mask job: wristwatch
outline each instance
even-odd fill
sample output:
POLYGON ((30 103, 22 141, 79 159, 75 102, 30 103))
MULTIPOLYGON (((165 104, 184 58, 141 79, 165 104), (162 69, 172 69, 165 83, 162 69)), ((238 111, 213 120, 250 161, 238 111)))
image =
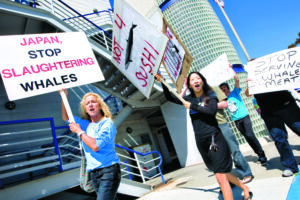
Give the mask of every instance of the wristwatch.
POLYGON ((81 131, 77 134, 80 139, 81 137, 81 135, 86 132, 83 131, 81 131))

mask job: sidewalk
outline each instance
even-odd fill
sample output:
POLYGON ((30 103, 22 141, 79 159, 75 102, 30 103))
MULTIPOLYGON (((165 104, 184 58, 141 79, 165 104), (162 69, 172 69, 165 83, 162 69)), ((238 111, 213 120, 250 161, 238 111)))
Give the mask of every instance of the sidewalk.
MULTIPOLYGON (((183 168, 165 175, 164 176, 167 184, 161 184, 157 187, 154 188, 154 191, 138 199, 141 200, 170 200, 185 199, 194 200, 198 199, 213 200, 218 199, 222 200, 223 196, 219 194, 219 187, 213 173, 207 170, 206 166, 202 163, 200 164, 183 168)), ((243 153, 251 168, 252 172, 255 177, 253 181, 247 184, 254 195, 252 199, 259 200, 264 200, 268 199, 277 200, 286 200, 292 183, 294 188, 299 188, 300 181, 292 181, 297 176, 288 177, 286 178, 282 177, 282 173, 283 167, 280 162, 280 158, 273 141, 271 141, 267 138, 262 138, 260 140, 269 162, 268 166, 264 167, 257 163, 257 157, 248 144, 241 145, 241 150, 243 153)), ((300 163, 300 138, 293 132, 289 131, 289 141, 290 143, 298 163, 300 163)), ((233 188, 234 199, 241 200, 243 199, 242 190, 237 187, 233 188)), ((161 179, 158 178, 147 182, 148 184, 155 185, 161 183, 161 179)), ((298 196, 300 200, 300 190, 293 190, 293 196, 298 196)))

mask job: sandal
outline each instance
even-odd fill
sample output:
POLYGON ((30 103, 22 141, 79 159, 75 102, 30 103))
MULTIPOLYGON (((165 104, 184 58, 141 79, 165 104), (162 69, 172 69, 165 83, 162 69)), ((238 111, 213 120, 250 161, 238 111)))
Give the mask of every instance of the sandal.
POLYGON ((251 176, 247 176, 243 178, 242 183, 245 184, 246 184, 252 181, 254 177, 253 175, 249 175, 251 176))
POLYGON ((249 195, 246 199, 244 196, 243 200, 251 200, 253 196, 253 194, 250 190, 249 193, 249 195))

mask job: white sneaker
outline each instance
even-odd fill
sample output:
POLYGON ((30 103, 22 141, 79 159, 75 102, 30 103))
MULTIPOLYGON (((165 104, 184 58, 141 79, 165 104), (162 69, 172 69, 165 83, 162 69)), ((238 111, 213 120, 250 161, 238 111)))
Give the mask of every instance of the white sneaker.
POLYGON ((288 177, 293 176, 293 171, 291 169, 287 168, 285 168, 282 174, 283 177, 288 177))

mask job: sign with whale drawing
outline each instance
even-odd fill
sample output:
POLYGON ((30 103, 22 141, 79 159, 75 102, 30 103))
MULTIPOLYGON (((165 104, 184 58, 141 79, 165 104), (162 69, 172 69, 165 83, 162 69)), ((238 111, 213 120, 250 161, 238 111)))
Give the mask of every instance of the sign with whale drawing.
POLYGON ((149 98, 154 81, 154 74, 158 71, 165 49, 168 39, 165 35, 161 32, 143 16, 124 0, 116 0, 114 3, 114 11, 112 49, 112 62, 131 82, 137 88, 148 98, 149 98))
POLYGON ((1 56, 0 71, 7 95, 10 101, 38 95, 47 93, 57 91, 63 88, 68 88, 90 83, 104 80, 103 75, 84 32, 69 32, 65 33, 35 34, 22 35, 0 36, 0 46, 1 56))
POLYGON ((284 50, 267 55, 256 59, 252 61, 247 64, 246 69, 248 72, 249 83, 248 81, 249 93, 252 94, 263 93, 268 92, 298 88, 300 84, 300 47, 295 47, 293 48, 284 50))
POLYGON ((184 83, 185 76, 186 78, 193 60, 192 56, 188 50, 184 45, 179 37, 175 32, 168 22, 163 18, 163 32, 167 35, 169 39, 165 53, 164 52, 163 62, 162 62, 166 69, 173 82, 173 83, 176 87, 177 91, 180 93, 183 85, 184 83))

